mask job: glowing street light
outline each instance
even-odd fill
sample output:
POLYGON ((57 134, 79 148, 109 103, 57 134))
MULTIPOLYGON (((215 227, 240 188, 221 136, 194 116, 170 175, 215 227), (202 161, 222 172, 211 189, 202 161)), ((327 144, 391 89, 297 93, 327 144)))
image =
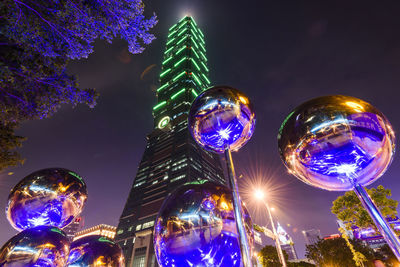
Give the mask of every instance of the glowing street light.
POLYGON ((278 235, 273 220, 271 211, 275 210, 273 209, 275 208, 270 208, 268 204, 265 200, 264 196, 265 196, 264 192, 260 190, 256 190, 254 193, 254 194, 257 199, 262 201, 266 208, 268 213, 271 224, 271 225, 275 239, 276 248, 278 253, 279 259, 283 267, 287 267, 286 263, 280 244, 278 235))

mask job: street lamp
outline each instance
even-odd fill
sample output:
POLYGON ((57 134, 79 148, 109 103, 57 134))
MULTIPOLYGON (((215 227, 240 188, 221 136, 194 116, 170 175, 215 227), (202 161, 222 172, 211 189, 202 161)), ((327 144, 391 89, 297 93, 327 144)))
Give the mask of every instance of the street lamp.
POLYGON ((286 263, 280 244, 279 239, 274 223, 272 216, 271 209, 266 201, 265 202, 264 196, 264 192, 260 190, 256 190, 255 193, 255 197, 263 202, 267 210, 271 224, 271 225, 275 239, 275 243, 278 254, 279 259, 283 267, 287 267, 286 263))

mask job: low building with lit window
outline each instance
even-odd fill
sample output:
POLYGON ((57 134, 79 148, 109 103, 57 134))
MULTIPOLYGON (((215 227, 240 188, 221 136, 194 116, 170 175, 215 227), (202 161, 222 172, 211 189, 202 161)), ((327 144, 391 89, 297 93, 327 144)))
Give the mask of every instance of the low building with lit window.
POLYGON ((100 224, 95 226, 94 226, 75 233, 75 235, 73 239, 74 241, 81 238, 92 235, 98 235, 106 237, 112 240, 113 240, 116 234, 116 227, 104 224, 100 224))
MULTIPOLYGON (((377 231, 374 227, 360 228, 354 225, 352 227, 352 231, 347 230, 346 233, 349 237, 361 240, 367 245, 375 251, 379 249, 386 244, 386 242, 382 235, 377 231)), ((400 218, 396 216, 392 218, 387 216, 386 220, 393 230, 400 231, 400 218)), ((337 223, 340 228, 345 228, 346 222, 339 221, 338 219, 337 223)))
POLYGON ((67 226, 62 229, 65 233, 70 241, 72 241, 74 238, 75 234, 83 228, 84 224, 84 222, 83 217, 79 216, 78 216, 67 226))

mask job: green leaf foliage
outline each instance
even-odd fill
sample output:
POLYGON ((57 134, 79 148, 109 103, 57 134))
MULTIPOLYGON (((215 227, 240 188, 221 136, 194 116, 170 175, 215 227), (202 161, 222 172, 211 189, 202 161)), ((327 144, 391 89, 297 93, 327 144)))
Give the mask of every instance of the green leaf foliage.
POLYGON ((25 161, 21 157, 15 150, 16 148, 21 146, 22 142, 25 138, 15 135, 14 132, 15 124, 10 124, 6 126, 0 124, 0 170, 10 166, 16 166, 23 163, 25 161))
MULTIPOLYGON (((278 254, 276 249, 275 246, 267 245, 266 246, 262 248, 258 255, 261 263, 263 267, 281 267, 278 254)), ((284 250, 283 252, 284 256, 287 262, 288 256, 287 254, 284 250)))
MULTIPOLYGON (((344 195, 340 196, 335 200, 333 201, 333 205, 331 209, 332 213, 336 215, 337 218, 345 223, 348 230, 350 230, 353 225, 361 228, 372 227, 376 228, 371 218, 368 213, 364 208, 356 195, 353 191, 347 191, 344 195)), ((367 189, 368 193, 385 218, 390 217, 394 218, 397 214, 398 201, 394 200, 390 198, 391 194, 391 190, 384 188, 381 184, 375 188, 367 189)))
MULTIPOLYGON (((357 267, 353 259, 353 255, 346 243, 346 240, 342 238, 336 238, 332 239, 320 240, 314 244, 306 246, 306 256, 309 260, 313 260, 317 266, 342 267, 357 267)), ((364 245, 361 241, 357 240, 350 240, 355 250, 361 253, 365 256, 366 260, 364 264, 365 267, 373 266, 373 260, 382 258, 382 255, 376 255, 374 251, 369 247, 364 245)))

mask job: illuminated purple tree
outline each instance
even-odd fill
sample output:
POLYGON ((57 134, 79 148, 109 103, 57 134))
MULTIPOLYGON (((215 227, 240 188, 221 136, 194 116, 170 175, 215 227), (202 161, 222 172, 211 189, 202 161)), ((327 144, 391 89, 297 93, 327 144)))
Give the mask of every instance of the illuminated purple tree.
POLYGON ((13 44, 22 45, 42 55, 51 57, 62 56, 73 59, 77 59, 88 56, 93 50, 93 42, 98 38, 111 42, 114 37, 118 36, 128 42, 129 51, 135 54, 144 51, 141 42, 148 44, 156 37, 148 32, 157 22, 154 14, 149 20, 143 16, 144 6, 142 0, 68 0, 60 1, 52 0, 46 1, 24 0, 3 0, 2 6, 4 17, 7 22, 3 32, 6 37, 12 40, 13 44))
MULTIPOLYGON (((47 1, 23 0, 2 0, 0 4, 0 107, 0 136, 6 135, 1 132, 6 131, 9 143, 15 145, 17 136, 9 134, 22 120, 40 119, 47 118, 56 112, 62 103, 75 105, 84 103, 92 107, 96 104, 97 92, 92 89, 79 89, 75 76, 66 74, 66 69, 69 59, 75 59, 86 58, 93 50, 93 44, 96 39, 103 39, 110 42, 116 37, 126 40, 131 53, 140 53, 144 50, 143 46, 149 44, 156 37, 148 31, 157 23, 156 15, 151 16, 148 20, 143 14, 145 6, 141 0, 51 0, 47 1)), ((20 160, 17 154, 9 152, 17 146, 3 146, 0 142, 0 170, 4 167, 17 164, 20 160), (2 160, 6 158, 9 162, 2 165, 2 160), (10 159, 10 155, 16 156, 10 159)))

